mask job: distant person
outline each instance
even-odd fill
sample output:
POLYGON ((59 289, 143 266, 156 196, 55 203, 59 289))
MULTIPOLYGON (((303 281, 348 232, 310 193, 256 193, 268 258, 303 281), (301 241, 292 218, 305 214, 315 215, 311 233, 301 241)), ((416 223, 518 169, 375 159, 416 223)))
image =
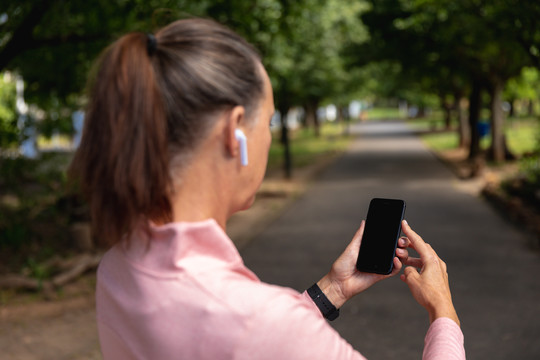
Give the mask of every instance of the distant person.
MULTIPOLYGON (((227 219, 236 212, 250 207, 264 176, 271 139, 270 122, 275 109, 271 84, 257 52, 242 37, 210 20, 190 19, 175 22, 154 34, 134 33, 125 35, 105 50, 93 79, 81 143, 74 157, 71 170, 89 199, 95 236, 111 246, 98 268, 97 289, 97 321, 102 352, 105 359, 363 359, 322 317, 334 318, 345 302, 380 280, 397 274, 404 265, 408 265, 401 277, 408 284, 415 299, 427 309, 431 325, 426 336, 424 355, 426 359, 464 359, 463 337, 451 298, 445 264, 429 246, 404 222, 403 228, 407 238, 400 239, 392 275, 386 276, 357 272, 355 265, 364 228, 363 222, 350 244, 332 266, 330 272, 304 293, 261 282, 244 264, 236 248, 225 232, 227 219), (421 259, 408 258, 407 246, 416 249, 421 259)), ((394 341, 409 341, 405 336, 394 341)))

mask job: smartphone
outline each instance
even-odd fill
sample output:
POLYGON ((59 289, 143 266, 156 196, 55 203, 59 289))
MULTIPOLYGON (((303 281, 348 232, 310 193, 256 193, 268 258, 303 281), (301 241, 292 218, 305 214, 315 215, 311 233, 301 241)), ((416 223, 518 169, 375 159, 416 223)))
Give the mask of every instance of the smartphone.
POLYGON ((401 233, 401 223, 404 216, 406 204, 404 200, 394 199, 374 198, 370 202, 366 219, 364 231, 358 258, 356 266, 359 271, 382 274, 388 274, 392 272, 393 268, 393 259, 395 256, 396 246, 401 233))

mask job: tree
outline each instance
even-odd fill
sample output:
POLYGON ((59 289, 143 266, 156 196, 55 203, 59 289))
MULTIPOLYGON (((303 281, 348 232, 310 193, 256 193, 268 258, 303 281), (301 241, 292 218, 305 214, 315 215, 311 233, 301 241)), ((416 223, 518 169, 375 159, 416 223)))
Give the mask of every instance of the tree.
MULTIPOLYGON (((70 133, 71 129, 71 113, 82 106, 84 101, 83 93, 88 73, 94 61, 103 48, 123 33, 133 30, 150 31, 163 23, 159 23, 161 13, 156 9, 167 8, 183 8, 196 14, 201 14, 201 2, 188 6, 189 1, 147 1, 99 0, 90 2, 81 0, 66 1, 58 0, 6 0, 4 9, 0 16, 0 36, 3 40, 0 46, 0 71, 10 71, 21 75, 26 83, 24 96, 27 102, 35 105, 45 112, 40 126, 47 136, 55 129, 70 133)), ((179 15, 179 12, 168 11, 174 15, 179 15)))
MULTIPOLYGON (((65 1, 57 0, 6 0, 6 8, 0 16, 0 38, 5 39, 0 45, 0 70, 8 70, 19 73, 26 81, 25 100, 44 110, 44 119, 40 121, 41 131, 48 134, 58 130, 69 133, 71 129, 71 113, 84 105, 84 87, 87 75, 95 59, 105 46, 127 31, 151 31, 176 19, 189 16, 211 17, 227 25, 245 37, 259 49, 263 57, 263 62, 273 83, 277 107, 284 116, 291 106, 305 106, 312 115, 320 103, 334 98, 345 99, 341 91, 352 89, 359 83, 344 70, 340 53, 344 43, 365 37, 363 26, 356 21, 357 15, 365 6, 363 1, 351 2, 344 0, 257 0, 248 2, 243 0, 203 0, 196 2, 185 0, 98 0, 90 3, 82 0, 65 1)), ((282 135, 284 144, 288 144, 288 127, 283 123, 282 135)))
POLYGON ((273 84, 276 106, 281 115, 281 141, 284 146, 284 168, 286 177, 291 177, 292 171, 289 144, 289 134, 286 115, 292 106, 302 106, 306 109, 307 123, 313 126, 317 135, 319 129, 315 113, 320 103, 328 99, 345 98, 340 92, 349 84, 356 80, 345 72, 340 54, 343 43, 365 36, 365 31, 356 20, 356 15, 363 7, 362 2, 350 3, 344 0, 302 0, 298 1, 284 0, 267 0, 253 2, 238 1, 218 2, 208 8, 208 14, 238 31, 259 48, 263 55, 263 62, 273 84))
MULTIPOLYGON (((465 82, 459 81, 459 86, 449 92, 463 93, 466 88, 470 87, 470 104, 471 142, 470 155, 475 156, 477 152, 478 140, 476 129, 479 107, 475 106, 479 101, 483 89, 487 89, 491 95, 492 131, 492 156, 497 161, 501 161, 509 154, 505 145, 503 129, 503 114, 501 108, 502 92, 508 79, 518 74, 523 67, 531 63, 535 53, 533 41, 537 41, 540 34, 537 30, 529 12, 534 14, 532 18, 539 18, 540 12, 537 6, 527 6, 522 8, 516 1, 496 0, 492 1, 442 0, 414 0, 409 1, 385 0, 372 2, 372 9, 361 17, 369 28, 372 39, 364 47, 370 51, 374 60, 390 60, 398 62, 408 74, 411 82, 425 82, 425 78, 433 78, 432 84, 440 90, 430 87, 431 91, 442 95, 449 91, 436 84, 449 83, 448 77, 444 77, 444 72, 462 79, 467 77, 471 85, 464 86, 465 82), (524 27, 530 31, 523 34, 524 27), (527 51, 523 43, 528 43, 527 51), (526 20, 521 23, 521 16, 526 20), (519 23, 523 26, 514 26, 519 23)), ((452 90, 453 85, 445 87, 452 90)))

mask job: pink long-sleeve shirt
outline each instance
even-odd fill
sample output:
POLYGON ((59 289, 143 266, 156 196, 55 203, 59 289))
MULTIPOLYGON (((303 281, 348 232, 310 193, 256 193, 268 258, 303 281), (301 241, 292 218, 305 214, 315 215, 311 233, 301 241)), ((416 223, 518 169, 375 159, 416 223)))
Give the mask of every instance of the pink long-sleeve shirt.
MULTIPOLYGON (((194 223, 174 223, 152 228, 150 241, 142 232, 135 233, 129 241, 118 244, 106 253, 99 267, 96 298, 99 338, 104 359, 311 359, 365 359, 328 324, 306 292, 302 294, 290 289, 263 283, 245 266, 235 246, 213 219, 194 223)), ((432 323, 425 338, 424 359, 465 359, 462 331, 451 319, 441 318, 432 323)))

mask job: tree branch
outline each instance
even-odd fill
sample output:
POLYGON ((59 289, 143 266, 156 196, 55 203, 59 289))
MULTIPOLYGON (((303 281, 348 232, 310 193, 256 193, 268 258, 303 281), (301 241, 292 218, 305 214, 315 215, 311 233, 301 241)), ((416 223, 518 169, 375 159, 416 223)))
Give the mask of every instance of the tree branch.
POLYGON ((52 259, 43 265, 45 265, 59 268, 61 272, 52 278, 43 281, 27 276, 16 274, 7 274, 0 277, 0 289, 31 290, 38 290, 42 288, 46 292, 64 285, 75 280, 87 271, 97 267, 103 255, 102 253, 92 254, 88 253, 84 253, 72 259, 64 260, 57 258, 52 259))
POLYGON ((0 52, 0 72, 11 62, 11 60, 21 53, 28 49, 29 45, 31 45, 33 41, 33 33, 35 28, 41 21, 45 14, 56 0, 43 0, 35 2, 36 3, 13 33, 12 37, 2 49, 0 52))

